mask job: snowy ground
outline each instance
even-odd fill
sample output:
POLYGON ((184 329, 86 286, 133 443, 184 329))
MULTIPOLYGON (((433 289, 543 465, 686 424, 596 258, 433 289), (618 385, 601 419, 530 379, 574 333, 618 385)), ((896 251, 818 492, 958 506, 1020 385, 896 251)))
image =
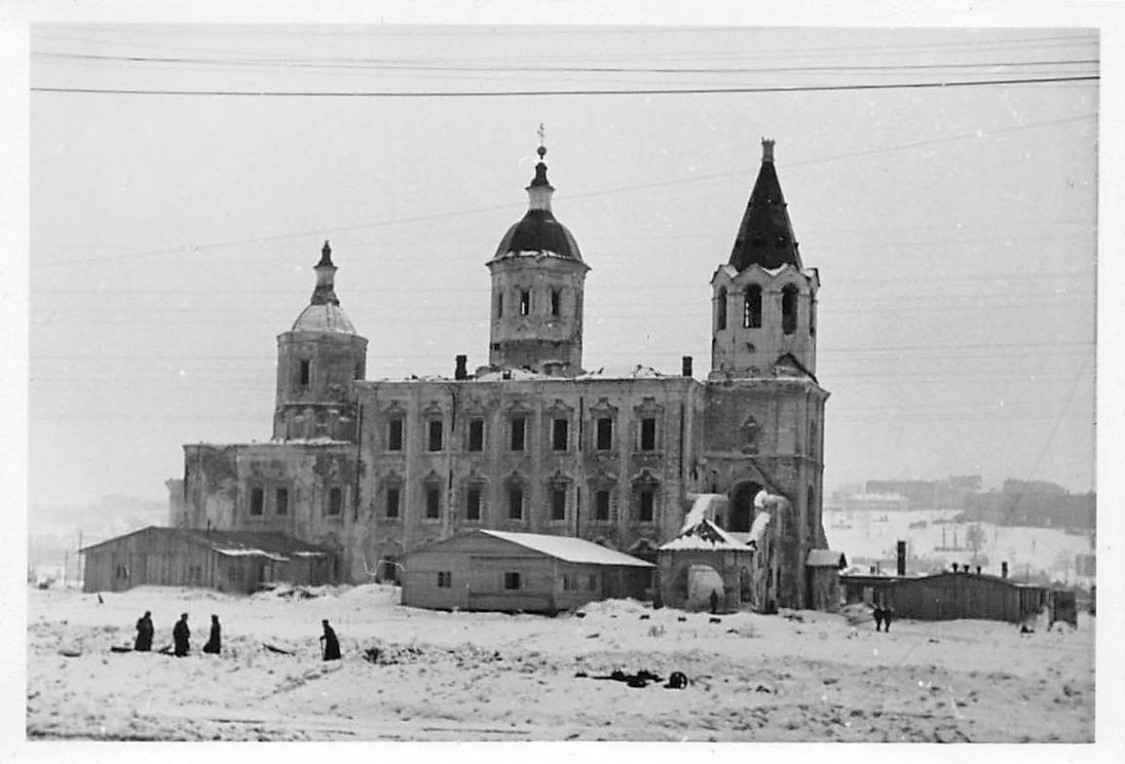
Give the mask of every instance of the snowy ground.
POLYGON ((372 740, 889 741, 1090 742, 1094 735, 1094 620, 1083 616, 1078 630, 1040 630, 1022 637, 1012 625, 987 621, 896 622, 891 633, 876 633, 870 620, 851 625, 845 616, 806 612, 767 616, 735 613, 712 624, 708 615, 651 609, 629 600, 590 604, 585 618, 434 612, 399 607, 395 588, 365 586, 315 590, 320 596, 304 599, 271 593, 239 598, 204 590, 146 587, 98 598, 75 590, 28 590, 27 735, 32 739, 195 740, 372 740), (154 613, 157 647, 170 643, 171 626, 180 612, 190 613, 193 654, 181 660, 156 653, 111 653, 110 646, 132 644, 133 624, 146 608, 154 613), (678 669, 692 680, 685 690, 672 690, 655 683, 642 688, 591 678, 619 669, 632 674, 644 668, 665 678, 678 669), (344 660, 324 664, 317 648, 321 618, 330 618, 340 637, 344 660), (219 615, 224 627, 224 653, 219 657, 200 654, 212 612, 219 615), (364 660, 363 651, 379 645, 381 665, 364 660), (266 650, 263 642, 295 652, 290 656, 266 650))

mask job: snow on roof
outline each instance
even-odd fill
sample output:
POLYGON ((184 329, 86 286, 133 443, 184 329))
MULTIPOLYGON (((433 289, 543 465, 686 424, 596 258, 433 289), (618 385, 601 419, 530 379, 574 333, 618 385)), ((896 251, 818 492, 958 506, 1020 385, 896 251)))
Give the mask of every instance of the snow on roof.
POLYGON ((841 568, 846 565, 846 559, 842 552, 825 549, 811 549, 808 554, 806 565, 816 567, 834 567, 841 568))
POLYGON ((519 368, 510 368, 489 372, 477 377, 477 380, 482 381, 528 380, 533 379, 548 379, 553 378, 548 375, 537 373, 530 370, 519 368))
POLYGON ((356 335, 354 325, 338 305, 330 303, 325 304, 312 304, 306 307, 298 317, 291 330, 295 332, 307 331, 314 332, 330 332, 356 335))
POLYGON ((660 547, 661 550, 724 550, 751 551, 747 545, 740 542, 708 519, 704 518, 700 522, 684 531, 676 538, 660 547))
POLYGON ((771 515, 766 512, 759 512, 754 518, 747 543, 752 546, 757 547, 763 537, 771 519, 771 515))
POLYGON ((265 557, 272 560, 280 562, 287 562, 288 558, 279 554, 272 553, 259 549, 228 549, 215 547, 214 551, 219 554, 230 557, 247 557, 256 556, 265 557))
POLYGON ((568 562, 639 567, 655 567, 650 563, 586 540, 572 537, 538 534, 497 531, 482 529, 480 532, 568 562))
POLYGON ((668 378, 674 376, 662 373, 649 366, 638 364, 625 369, 609 367, 602 367, 596 370, 577 376, 576 379, 646 379, 668 378))
POLYGON ((728 500, 724 494, 701 494, 696 496, 689 511, 685 517, 681 530, 681 534, 695 526, 705 519, 714 519, 716 513, 728 500))

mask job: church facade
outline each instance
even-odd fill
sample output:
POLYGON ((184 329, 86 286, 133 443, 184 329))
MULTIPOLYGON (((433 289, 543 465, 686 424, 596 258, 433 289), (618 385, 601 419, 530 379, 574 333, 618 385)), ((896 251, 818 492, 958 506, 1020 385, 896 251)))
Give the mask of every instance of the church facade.
POLYGON ((712 364, 705 380, 696 379, 688 356, 679 375, 664 375, 642 366, 622 377, 588 372, 582 368, 583 291, 588 267, 572 234, 553 215, 543 147, 528 193, 528 212, 507 231, 487 265, 492 280, 489 363, 470 372, 465 356, 458 356, 450 379, 366 380, 366 342, 339 306, 331 249, 324 244, 312 298, 291 329, 278 337, 277 387, 272 438, 268 443, 186 445, 183 493, 172 498, 172 524, 179 527, 279 531, 335 551, 340 581, 396 578, 403 556, 446 538, 479 529, 576 536, 655 562, 657 548, 677 536, 693 498, 703 492, 729 496, 716 525, 736 535, 749 532, 755 516, 754 497, 763 489, 786 500, 774 520, 779 560, 771 605, 803 608, 811 599, 805 563, 810 550, 827 547, 821 520, 825 391, 815 378, 818 272, 802 263, 774 165, 772 141, 763 141, 763 160, 729 258, 712 274, 712 364))

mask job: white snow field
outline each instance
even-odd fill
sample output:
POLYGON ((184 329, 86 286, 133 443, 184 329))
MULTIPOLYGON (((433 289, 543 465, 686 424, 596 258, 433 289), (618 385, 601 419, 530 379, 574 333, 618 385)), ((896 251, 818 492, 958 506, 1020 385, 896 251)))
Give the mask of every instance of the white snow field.
POLYGON ((1094 733, 1094 619, 1083 614, 1077 630, 1059 625, 1022 636, 1014 625, 989 621, 895 622, 890 633, 877 633, 865 613, 784 612, 779 615, 727 614, 714 624, 708 614, 659 609, 628 600, 591 603, 582 618, 426 611, 400 607, 395 588, 374 585, 309 589, 312 598, 281 590, 242 598, 199 589, 148 587, 98 597, 72 589, 28 590, 27 738, 31 739, 176 740, 408 740, 497 741, 501 740, 758 741, 1093 742, 1094 733), (132 645, 134 622, 150 609, 157 629, 154 649, 170 643, 172 623, 185 611, 192 627, 192 653, 184 659, 153 653, 111 652, 111 646, 132 645), (659 681, 640 687, 594 678, 618 670, 631 674, 645 669, 664 678, 679 670, 691 680, 686 689, 667 689, 659 681), (340 637, 343 660, 323 663, 318 646, 322 618, 329 619, 340 637), (224 625, 221 657, 200 653, 213 613, 224 625), (380 648, 377 664, 364 659, 366 649, 380 648), (267 643, 292 655, 266 649, 267 643))

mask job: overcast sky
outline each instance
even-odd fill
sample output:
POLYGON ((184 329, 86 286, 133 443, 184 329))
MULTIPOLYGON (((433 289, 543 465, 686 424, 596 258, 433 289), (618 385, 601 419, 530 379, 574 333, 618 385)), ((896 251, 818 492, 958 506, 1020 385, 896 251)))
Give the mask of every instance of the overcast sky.
POLYGON ((587 263, 584 364, 589 369, 645 365, 677 374, 681 355, 692 355, 700 379, 709 371, 711 275, 727 259, 761 159, 760 138, 776 140, 776 165, 805 265, 819 269, 818 378, 827 391, 825 479, 828 488, 875 478, 929 479, 975 473, 997 487, 1005 477, 1053 480, 1076 492, 1094 488, 1095 289, 1100 58, 1098 30, 1071 28, 913 30, 433 27, 297 27, 36 25, 31 40, 29 501, 41 504, 88 502, 110 492, 164 498, 163 480, 182 475, 182 443, 268 440, 274 399, 276 340, 308 302, 322 241, 331 239, 342 306, 368 341, 368 378, 452 373, 455 354, 467 353, 471 369, 487 362, 490 257, 508 226, 522 216, 543 122, 555 215, 572 231, 587 263), (212 95, 85 92, 79 90, 208 92, 212 95))

